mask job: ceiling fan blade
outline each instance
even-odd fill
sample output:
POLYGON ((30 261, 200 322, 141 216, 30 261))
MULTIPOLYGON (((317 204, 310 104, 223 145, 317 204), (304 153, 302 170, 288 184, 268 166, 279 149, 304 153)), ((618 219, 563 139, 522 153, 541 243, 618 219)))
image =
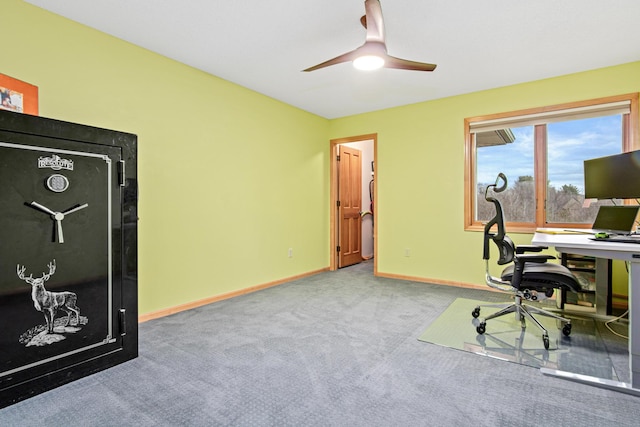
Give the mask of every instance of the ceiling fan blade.
POLYGON ((385 63, 384 67, 388 68, 419 71, 434 71, 437 66, 436 64, 432 64, 413 61, 408 60, 394 57, 387 55, 385 58, 385 63))
POLYGON ((351 61, 357 58, 359 49, 354 50, 329 60, 314 66, 308 68, 303 70, 304 72, 308 72, 312 71, 333 65, 351 61))
POLYGON ((385 43, 384 25, 383 20, 382 12, 379 0, 365 0, 365 18, 363 24, 366 29, 366 42, 379 42, 383 44, 385 43))

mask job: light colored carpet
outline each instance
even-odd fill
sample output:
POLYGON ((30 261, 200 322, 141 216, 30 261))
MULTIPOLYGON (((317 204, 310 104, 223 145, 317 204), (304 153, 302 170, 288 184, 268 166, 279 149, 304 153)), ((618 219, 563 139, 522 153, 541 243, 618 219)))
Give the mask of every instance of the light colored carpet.
MULTIPOLYGON (((300 279, 281 285, 140 324, 140 357, 0 410, 0 426, 62 426, 209 427, 213 426, 252 427, 332 427, 447 426, 501 427, 576 426, 620 427, 637 426, 640 413, 637 397, 543 375, 536 369, 423 342, 416 339, 459 297, 499 302, 505 298, 500 293, 373 277, 373 261, 300 279)), ((602 331, 602 336, 616 365, 628 366, 627 343, 602 331)), ((461 318, 473 341, 475 333, 466 310, 461 318)), ((494 334, 493 325, 486 332, 494 334)))

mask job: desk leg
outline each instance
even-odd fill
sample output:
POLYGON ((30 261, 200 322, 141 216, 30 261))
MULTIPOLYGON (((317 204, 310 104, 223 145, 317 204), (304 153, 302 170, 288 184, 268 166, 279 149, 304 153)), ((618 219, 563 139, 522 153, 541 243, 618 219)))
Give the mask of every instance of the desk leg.
POLYGON ((628 292, 629 298, 629 359, 631 382, 631 386, 636 389, 640 389, 640 325, 634 324, 640 321, 640 262, 630 261, 629 284, 628 292))
POLYGON ((640 396, 640 325, 634 325, 634 321, 640 322, 640 259, 636 260, 630 261, 629 284, 629 341, 628 345, 629 351, 630 383, 626 383, 563 371, 544 368, 540 369, 541 373, 548 375, 625 393, 640 396))
POLYGON ((595 260, 596 300, 596 311, 597 315, 607 316, 612 314, 612 295, 611 291, 612 269, 611 259, 597 258, 595 260))

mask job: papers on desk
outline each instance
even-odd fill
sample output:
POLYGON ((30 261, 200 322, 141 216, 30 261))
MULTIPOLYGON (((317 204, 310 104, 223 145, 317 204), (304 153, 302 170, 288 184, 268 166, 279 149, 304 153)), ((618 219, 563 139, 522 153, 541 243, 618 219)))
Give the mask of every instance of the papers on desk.
POLYGON ((588 234, 594 234, 590 231, 586 230, 575 230, 556 228, 537 228, 536 231, 537 233, 552 234, 565 234, 569 235, 588 234))

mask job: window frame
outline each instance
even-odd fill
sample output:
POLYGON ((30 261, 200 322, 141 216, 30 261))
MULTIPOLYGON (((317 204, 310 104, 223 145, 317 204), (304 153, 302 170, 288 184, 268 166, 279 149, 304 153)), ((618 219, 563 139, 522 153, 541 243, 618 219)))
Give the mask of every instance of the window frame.
MULTIPOLYGON (((521 110, 466 118, 464 120, 465 156, 464 187, 464 231, 483 231, 484 223, 475 219, 476 173, 476 159, 475 132, 471 130, 474 124, 490 121, 514 121, 508 126, 517 127, 519 122, 525 122, 526 117, 541 115, 567 116, 570 121, 572 114, 571 110, 621 102, 629 102, 629 113, 623 114, 622 119, 622 142, 621 153, 640 149, 639 132, 639 124, 640 120, 638 107, 639 93, 626 94, 521 110)), ((589 224, 573 224, 551 223, 545 222, 546 217, 545 206, 547 187, 547 164, 546 123, 534 124, 534 160, 535 212, 535 223, 507 222, 506 226, 513 232, 533 233, 536 228, 550 226, 580 228, 588 228, 589 224)))

